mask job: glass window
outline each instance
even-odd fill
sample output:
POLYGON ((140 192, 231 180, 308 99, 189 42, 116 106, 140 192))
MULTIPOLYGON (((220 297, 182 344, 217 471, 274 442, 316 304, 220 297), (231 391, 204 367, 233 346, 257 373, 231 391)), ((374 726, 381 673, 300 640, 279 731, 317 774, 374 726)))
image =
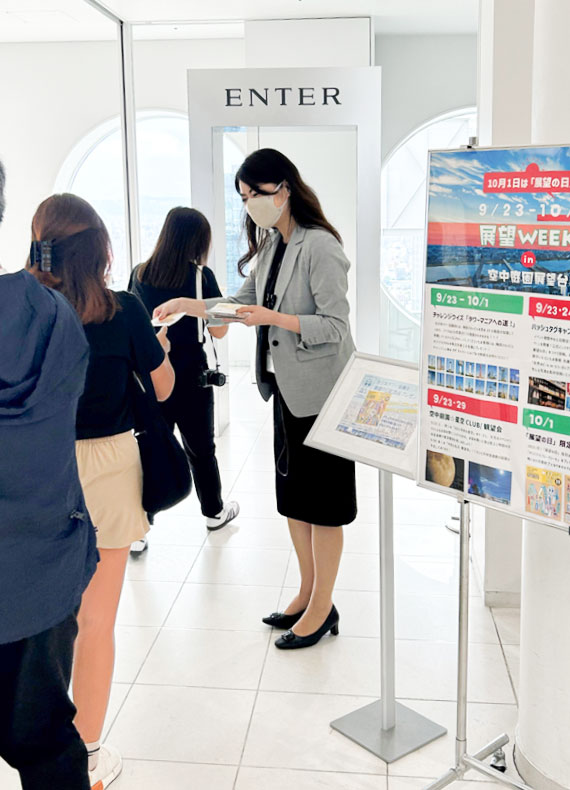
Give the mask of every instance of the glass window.
POLYGON ((470 137, 476 135, 476 110, 472 108, 449 113, 438 117, 419 128, 403 141, 387 159, 382 172, 382 229, 381 274, 383 328, 381 342, 382 354, 391 357, 412 360, 419 359, 419 328, 422 306, 426 200, 427 158, 429 149, 450 149, 466 145, 470 137))
MULTIPOLYGON (((144 261, 150 256, 167 213, 173 206, 191 206, 188 120, 186 114, 165 111, 142 111, 137 113, 137 142, 141 257, 144 261)), ((56 179, 55 192, 70 191, 88 200, 102 217, 110 233, 114 253, 113 285, 120 288, 126 287, 130 271, 126 248, 124 190, 120 122, 118 117, 101 125, 79 142, 68 156, 56 179)), ((233 185, 234 175, 245 156, 238 142, 229 135, 224 140, 225 203, 227 228, 227 267, 226 278, 229 293, 233 293, 240 287, 242 279, 237 272, 237 260, 246 248, 242 231, 243 207, 233 185)))
MULTIPOLYGON (((183 114, 164 111, 137 113, 137 150, 139 169, 139 188, 141 253, 144 260, 150 255, 167 212, 173 206, 190 204, 190 173, 187 117, 183 114)), ((55 190, 73 192, 89 201, 102 217, 110 233, 114 253, 113 280, 116 287, 125 287, 130 269, 126 251, 125 216, 123 177, 122 148, 119 117, 100 126, 78 144, 69 155, 56 180, 55 190)))

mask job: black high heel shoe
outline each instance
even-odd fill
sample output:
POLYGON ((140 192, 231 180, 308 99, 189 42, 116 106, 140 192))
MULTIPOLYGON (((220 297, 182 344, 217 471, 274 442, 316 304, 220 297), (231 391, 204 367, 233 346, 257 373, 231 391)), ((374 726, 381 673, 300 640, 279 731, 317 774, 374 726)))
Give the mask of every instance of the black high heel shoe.
POLYGON ((336 636, 339 632, 339 614, 334 604, 328 616, 320 628, 312 634, 305 636, 298 636, 291 630, 287 631, 275 641, 276 647, 280 649, 297 649, 309 647, 315 644, 329 631, 336 636))
POLYGON ((295 625, 305 612, 305 608, 299 612, 294 614, 287 614, 279 612, 275 612, 266 617, 262 618, 262 622, 277 629, 290 629, 295 625))

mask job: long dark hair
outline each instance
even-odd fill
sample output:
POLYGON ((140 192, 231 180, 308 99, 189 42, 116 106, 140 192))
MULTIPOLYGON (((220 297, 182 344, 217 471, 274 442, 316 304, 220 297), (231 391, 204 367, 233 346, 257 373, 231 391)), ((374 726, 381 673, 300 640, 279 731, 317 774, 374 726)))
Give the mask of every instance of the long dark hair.
POLYGON ((38 266, 33 266, 28 258, 27 267, 42 284, 59 291, 68 299, 77 312, 83 324, 104 322, 112 318, 119 306, 114 293, 105 286, 112 258, 111 244, 108 232, 102 220, 93 207, 83 199, 70 193, 54 194, 42 202, 36 211, 32 221, 32 241, 47 241, 52 243, 52 262, 51 271, 41 271, 38 266))
MULTIPOLYGON (((271 194, 259 188, 261 184, 286 182, 290 192, 289 200, 291 215, 298 225, 310 228, 322 228, 328 231, 342 244, 342 240, 337 230, 329 223, 324 214, 318 198, 314 190, 303 181, 297 168, 286 156, 274 149, 264 148, 254 152, 247 157, 237 172, 235 179, 235 188, 240 193, 239 182, 244 182, 253 190, 262 195, 271 194)), ((247 263, 268 243, 269 231, 258 228, 247 213, 244 221, 248 243, 248 251, 237 261, 240 274, 244 275, 247 263)))
POLYGON ((153 253, 147 261, 140 266, 137 272, 137 278, 141 281, 158 288, 173 289, 181 288, 187 281, 190 268, 193 264, 202 264, 206 261, 211 243, 211 229, 207 218, 200 212, 193 208, 177 207, 169 210, 153 253))

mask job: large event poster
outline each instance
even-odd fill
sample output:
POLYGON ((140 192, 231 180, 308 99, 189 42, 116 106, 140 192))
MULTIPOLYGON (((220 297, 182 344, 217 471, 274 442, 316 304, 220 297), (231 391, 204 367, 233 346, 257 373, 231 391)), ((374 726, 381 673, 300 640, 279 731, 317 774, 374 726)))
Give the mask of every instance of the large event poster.
POLYGON ((570 304, 568 282, 570 271, 570 147, 531 147, 511 149, 470 149, 430 154, 427 246, 421 376, 419 483, 463 495, 470 500, 566 528, 570 525, 570 304))

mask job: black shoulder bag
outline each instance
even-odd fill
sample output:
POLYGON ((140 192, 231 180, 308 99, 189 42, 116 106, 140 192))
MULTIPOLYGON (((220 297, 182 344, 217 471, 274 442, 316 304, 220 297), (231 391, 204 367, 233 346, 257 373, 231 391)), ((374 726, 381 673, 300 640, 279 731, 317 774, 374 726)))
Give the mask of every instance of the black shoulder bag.
POLYGON ((135 436, 138 443, 143 472, 143 483, 142 506, 147 513, 153 514, 170 508, 187 497, 192 489, 192 478, 186 454, 167 424, 161 412, 150 377, 144 383, 139 376, 133 373, 133 406, 135 421, 135 436))

